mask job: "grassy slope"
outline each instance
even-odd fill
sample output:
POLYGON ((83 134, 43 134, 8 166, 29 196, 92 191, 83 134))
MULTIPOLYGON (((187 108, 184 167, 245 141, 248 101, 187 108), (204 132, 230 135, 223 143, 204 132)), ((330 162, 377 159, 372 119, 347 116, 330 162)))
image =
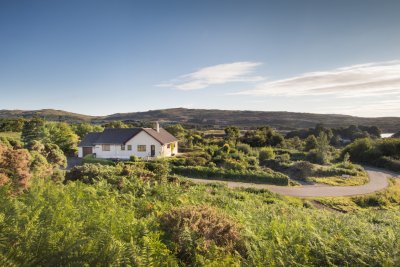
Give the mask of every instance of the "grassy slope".
POLYGON ((348 197, 326 198, 319 198, 315 200, 320 203, 330 208, 343 212, 351 212, 363 210, 368 209, 374 209, 379 210, 383 209, 390 210, 399 210, 400 206, 400 180, 391 180, 388 188, 382 191, 367 195, 363 196, 348 197))
POLYGON ((16 263, 27 263, 41 265, 51 265, 56 260, 59 265, 74 262, 78 265, 83 263, 108 265, 134 257, 138 261, 150 259, 156 262, 174 262, 173 246, 160 230, 158 223, 159 215, 175 207, 198 205, 208 205, 214 207, 234 220, 242 227, 241 233, 245 237, 248 254, 246 258, 210 248, 197 257, 200 265, 239 265, 239 261, 246 266, 357 266, 380 265, 393 266, 399 263, 400 237, 399 212, 395 210, 390 211, 344 214, 315 209, 298 199, 281 197, 264 190, 232 190, 219 185, 164 184, 152 186, 135 182, 133 188, 119 193, 111 190, 106 184, 86 185, 76 182, 71 182, 65 185, 49 183, 36 184, 26 193, 18 197, 17 201, 7 197, 0 191, 1 196, 4 201, 0 202, 0 235, 4 233, 4 239, 0 238, 0 252, 10 253, 16 263), (7 238, 12 238, 12 247, 6 246, 2 247, 2 240, 7 244, 7 238))

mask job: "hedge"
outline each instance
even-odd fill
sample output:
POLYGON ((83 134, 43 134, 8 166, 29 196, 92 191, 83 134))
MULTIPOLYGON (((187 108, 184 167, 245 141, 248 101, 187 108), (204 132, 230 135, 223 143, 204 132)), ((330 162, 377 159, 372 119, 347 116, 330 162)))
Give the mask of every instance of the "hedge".
POLYGON ((83 159, 83 163, 94 163, 92 164, 98 163, 104 165, 114 166, 115 164, 116 163, 110 160, 98 158, 94 158, 93 155, 86 155, 83 159))
POLYGON ((242 171, 212 167, 194 166, 172 166, 172 172, 175 174, 196 178, 213 179, 217 178, 235 181, 253 182, 279 185, 283 185, 287 186, 289 184, 289 180, 288 176, 282 173, 272 171, 252 171, 250 170, 242 171))
POLYGON ((380 157, 377 161, 376 159, 374 166, 375 165, 379 167, 388 169, 392 171, 399 172, 400 172, 400 160, 398 160, 388 157, 382 156, 384 157, 380 157))

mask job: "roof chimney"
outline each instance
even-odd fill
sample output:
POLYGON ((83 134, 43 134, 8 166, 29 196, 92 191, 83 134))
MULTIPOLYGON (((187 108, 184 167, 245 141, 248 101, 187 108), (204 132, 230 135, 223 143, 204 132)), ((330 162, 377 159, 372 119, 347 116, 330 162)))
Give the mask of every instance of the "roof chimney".
POLYGON ((160 132, 160 128, 158 120, 156 123, 156 131, 159 133, 160 132))

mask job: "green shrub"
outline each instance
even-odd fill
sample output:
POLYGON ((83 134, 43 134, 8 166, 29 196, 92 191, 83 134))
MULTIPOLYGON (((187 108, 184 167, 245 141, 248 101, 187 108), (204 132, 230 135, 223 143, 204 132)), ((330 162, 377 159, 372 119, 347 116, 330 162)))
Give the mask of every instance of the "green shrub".
POLYGON ((277 160, 285 162, 289 162, 290 160, 290 154, 286 153, 282 154, 281 154, 276 157, 277 160))
POLYGON ((250 145, 242 143, 238 144, 237 147, 238 151, 240 151, 247 155, 250 155, 252 152, 253 151, 250 145))
POLYGON ((400 160, 393 159, 393 158, 383 156, 376 160, 375 165, 379 167, 385 168, 396 172, 400 172, 400 160))
POLYGON ((304 180, 305 180, 309 177, 310 177, 313 172, 314 168, 314 166, 312 163, 305 161, 301 161, 293 164, 290 169, 291 175, 297 179, 304 180))
MULTIPOLYGON (((196 166, 202 166, 206 165, 208 161, 206 161, 208 160, 202 157, 190 157, 186 158, 186 160, 185 165, 196 166)), ((183 165, 182 163, 181 165, 183 165)))
POLYGON ((140 158, 135 155, 131 155, 130 157, 130 161, 135 162, 141 161, 140 160, 140 158))
POLYGON ((259 160, 261 165, 262 165, 267 161, 275 158, 275 154, 273 148, 271 147, 263 147, 265 148, 261 148, 259 152, 259 160))
POLYGON ((173 166, 172 171, 173 173, 189 177, 194 177, 208 179, 224 179, 236 181, 240 181, 255 182, 272 184, 283 185, 288 185, 288 178, 285 174, 277 172, 270 170, 263 171, 241 170, 243 171, 229 169, 219 168, 215 168, 196 166, 173 166))
POLYGON ((222 162, 223 168, 228 169, 237 170, 241 171, 247 169, 248 167, 246 162, 242 162, 234 159, 228 158, 226 159, 224 159, 223 164, 222 162))
POLYGON ((108 165, 113 166, 116 164, 113 161, 99 158, 95 158, 91 153, 90 155, 86 155, 83 159, 83 163, 93 163, 91 164, 97 163, 103 165, 108 165))
POLYGON ((146 168, 155 174, 154 178, 162 182, 166 182, 166 181, 171 170, 170 171, 170 166, 167 160, 165 159, 161 159, 159 160, 146 162, 145 167, 146 165, 146 168))

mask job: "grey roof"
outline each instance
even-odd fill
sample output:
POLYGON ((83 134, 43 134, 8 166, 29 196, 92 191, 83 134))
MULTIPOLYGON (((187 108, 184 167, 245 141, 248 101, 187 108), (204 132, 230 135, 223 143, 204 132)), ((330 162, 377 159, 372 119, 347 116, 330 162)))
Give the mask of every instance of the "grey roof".
POLYGON ((99 137, 94 143, 95 144, 123 144, 130 140, 131 138, 137 134, 142 131, 142 128, 108 128, 103 131, 99 137))
POLYGON ((94 146, 94 142, 99 138, 102 133, 96 132, 90 132, 92 133, 88 133, 79 144, 78 146, 80 147, 93 146, 94 146))
POLYGON ((124 144, 136 135, 142 131, 144 131, 150 135, 162 145, 173 142, 178 141, 175 137, 165 130, 160 127, 160 132, 150 128, 107 128, 101 133, 88 133, 79 144, 80 147, 87 146, 93 146, 96 144, 124 144))
POLYGON ((158 132, 155 130, 151 128, 143 128, 143 130, 151 136, 162 144, 162 145, 173 142, 178 141, 178 139, 174 137, 174 136, 164 129, 162 128, 160 128, 160 132, 158 132))

